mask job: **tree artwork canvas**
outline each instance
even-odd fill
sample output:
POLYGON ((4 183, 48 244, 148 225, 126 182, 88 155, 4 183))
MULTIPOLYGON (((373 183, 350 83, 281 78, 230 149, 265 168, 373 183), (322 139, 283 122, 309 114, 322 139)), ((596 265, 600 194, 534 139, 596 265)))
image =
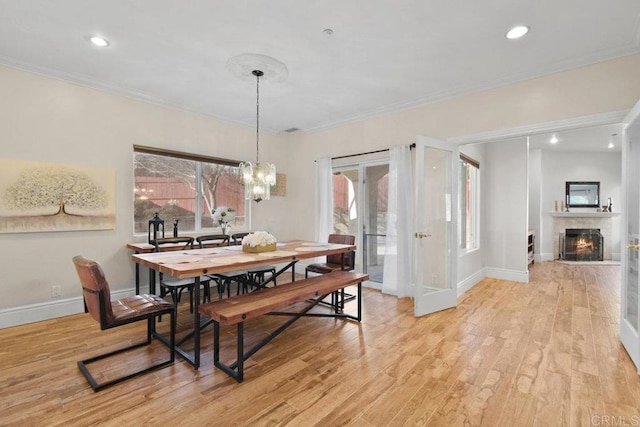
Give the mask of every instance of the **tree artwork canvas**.
POLYGON ((115 228, 115 169, 7 159, 0 159, 0 233, 87 230, 106 230, 115 228))

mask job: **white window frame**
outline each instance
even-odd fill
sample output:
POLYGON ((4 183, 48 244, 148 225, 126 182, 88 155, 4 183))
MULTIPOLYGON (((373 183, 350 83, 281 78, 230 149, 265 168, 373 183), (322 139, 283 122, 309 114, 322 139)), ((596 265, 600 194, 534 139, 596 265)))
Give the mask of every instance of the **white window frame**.
MULTIPOLYGON (((195 233, 212 232, 221 231, 219 227, 202 227, 202 172, 201 174, 202 163, 215 163, 234 167, 238 167, 240 161, 233 160, 201 155, 152 147, 137 145, 133 145, 133 159, 132 164, 134 169, 133 178, 135 182, 135 157, 136 153, 144 153, 153 155, 191 160, 195 162, 195 215, 194 226, 195 230, 185 230, 186 234, 195 233)), ((245 232, 251 230, 251 199, 247 199, 245 194, 244 200, 245 218, 244 225, 234 229, 233 232, 245 232)), ((170 225, 165 224, 165 235, 168 236, 171 234, 170 225)), ((139 236, 146 235, 147 231, 141 232, 136 232, 134 223, 134 236, 139 236)), ((135 224, 135 215, 132 218, 135 224)))
POLYGON ((460 198, 458 212, 458 245, 460 254, 465 254, 480 249, 480 186, 480 163, 473 159, 461 153, 460 156, 460 170, 466 174, 471 167, 470 187, 469 191, 470 195, 470 208, 469 210, 471 218, 471 239, 467 239, 466 216, 463 211, 466 205, 466 198, 467 194, 466 179, 460 176, 459 189, 459 196, 460 198))

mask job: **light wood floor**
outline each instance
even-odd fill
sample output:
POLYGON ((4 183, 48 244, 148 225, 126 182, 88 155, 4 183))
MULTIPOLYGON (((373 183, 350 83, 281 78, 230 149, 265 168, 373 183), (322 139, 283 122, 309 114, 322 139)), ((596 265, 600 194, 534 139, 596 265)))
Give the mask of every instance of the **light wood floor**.
MULTIPOLYGON (((411 300, 400 300, 373 290, 364 290, 364 321, 360 324, 324 318, 303 318, 249 360, 244 383, 239 384, 212 366, 211 329, 206 329, 202 368, 197 372, 181 359, 173 366, 94 394, 75 365, 78 359, 122 345, 132 333, 144 331, 144 324, 100 332, 98 325, 84 314, 0 330, 0 425, 219 425, 351 425, 358 426, 407 425, 450 426, 465 425, 544 426, 567 425, 640 425, 640 377, 618 340, 619 302, 619 266, 571 266, 551 262, 533 265, 530 284, 486 279, 460 298, 458 307, 421 318, 413 318, 411 300)), ((281 318, 266 317, 246 324, 251 341, 257 340, 281 318)), ((161 352, 162 346, 154 345, 155 351, 142 350, 111 365, 127 366, 161 352)), ((233 346, 233 329, 225 329, 225 351, 233 346)))

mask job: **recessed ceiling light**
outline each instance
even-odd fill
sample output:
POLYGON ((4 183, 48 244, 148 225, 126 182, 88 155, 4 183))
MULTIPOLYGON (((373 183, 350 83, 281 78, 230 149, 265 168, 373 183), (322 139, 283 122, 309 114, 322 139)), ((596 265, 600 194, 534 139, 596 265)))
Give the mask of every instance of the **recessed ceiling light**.
POLYGON ((506 33, 506 38, 511 40, 520 38, 527 34, 529 30, 530 29, 526 26, 515 26, 506 33))
POLYGON ((609 143, 607 147, 607 148, 611 149, 615 147, 614 143, 613 142, 609 142, 609 143))
POLYGON ((324 35, 329 36, 333 35, 334 31, 330 28, 327 28, 322 31, 324 35))
POLYGON ((554 135, 550 138, 549 142, 552 144, 556 144, 559 141, 556 135, 554 135))
POLYGON ((109 45, 109 42, 105 39, 99 36, 91 36, 89 40, 96 46, 101 47, 105 47, 109 45))

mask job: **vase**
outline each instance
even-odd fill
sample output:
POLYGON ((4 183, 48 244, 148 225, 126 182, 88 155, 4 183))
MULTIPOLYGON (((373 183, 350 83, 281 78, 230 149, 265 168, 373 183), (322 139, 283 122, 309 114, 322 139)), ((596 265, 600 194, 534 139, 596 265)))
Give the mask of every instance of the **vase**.
POLYGON ((276 245, 274 242, 273 244, 267 245, 260 245, 256 246, 244 245, 242 247, 243 252, 254 253, 273 251, 277 250, 276 249, 276 245))
POLYGON ((226 235, 227 228, 227 224, 229 224, 225 221, 221 221, 223 220, 219 221, 219 222, 221 229, 221 233, 224 235, 226 235))

